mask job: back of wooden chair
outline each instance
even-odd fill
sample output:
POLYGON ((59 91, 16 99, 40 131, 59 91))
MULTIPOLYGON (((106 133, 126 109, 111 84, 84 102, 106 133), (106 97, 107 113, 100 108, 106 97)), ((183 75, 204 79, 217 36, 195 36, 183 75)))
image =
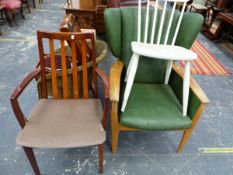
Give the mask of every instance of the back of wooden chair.
MULTIPOLYGON (((60 31, 63 32, 81 32, 81 30, 76 20, 74 15, 70 13, 71 14, 66 15, 60 25, 60 31)), ((79 60, 80 63, 82 59, 80 58, 82 57, 81 54, 81 43, 77 41, 76 43, 77 51, 77 57, 79 60)), ((88 44, 86 42, 87 54, 87 60, 90 61, 91 59, 91 50, 88 44)), ((71 42, 68 42, 69 46, 71 46, 70 43, 71 42)))
POLYGON ((46 69, 46 63, 45 65, 46 58, 50 57, 50 63, 51 67, 49 71, 51 72, 52 92, 52 97, 57 99, 58 98, 62 98, 66 99, 70 97, 77 99, 80 98, 89 98, 89 86, 87 62, 87 50, 86 39, 91 40, 91 60, 93 64, 92 67, 92 86, 95 96, 97 96, 97 76, 95 70, 96 66, 95 53, 95 41, 93 33, 63 33, 65 32, 54 33, 44 32, 38 31, 37 34, 39 55, 41 71, 41 98, 48 98, 46 75, 48 72, 46 69), (80 43, 82 59, 82 71, 78 72, 77 59, 77 49, 76 44, 77 40, 80 43), (59 41, 61 47, 60 50, 60 57, 61 63, 59 71, 57 65, 57 59, 55 55, 55 41, 59 41), (58 83, 57 78, 60 73, 62 77, 62 97, 59 96, 58 89, 58 83), (71 56, 67 57, 66 54, 65 41, 70 42, 71 52, 71 56), (72 84, 68 83, 67 74, 67 70, 70 66, 72 70, 72 84), (45 53, 44 45, 49 45, 49 53, 45 53), (69 85, 73 86, 73 94, 69 94, 69 85), (70 59, 71 65, 67 65, 67 61, 68 57, 70 59), (80 85, 78 80, 80 76, 82 80, 82 85, 80 85), (78 74, 81 73, 82 75, 78 74))
POLYGON ((188 0, 165 0, 163 7, 161 18, 159 23, 157 22, 158 18, 158 0, 156 0, 153 13, 151 29, 150 29, 149 25, 150 17, 149 13, 150 9, 150 0, 147 1, 145 26, 142 26, 142 12, 141 0, 138 0, 138 30, 137 41, 140 42, 142 37, 141 35, 142 27, 144 27, 144 38, 143 42, 145 43, 149 43, 153 44, 154 43, 155 35, 157 35, 157 39, 155 42, 157 45, 162 44, 167 45, 169 36, 173 22, 176 7, 177 3, 183 3, 182 9, 176 26, 175 33, 173 37, 171 45, 174 45, 176 40, 177 35, 179 30, 186 4, 188 0), (167 29, 164 28, 166 11, 168 10, 167 3, 169 2, 173 2, 173 6, 171 12, 170 18, 169 19, 169 23, 167 29), (165 39, 163 43, 161 43, 161 39, 164 32, 165 34, 165 39), (152 30, 151 34, 148 32, 152 30), (167 31, 162 31, 165 29, 167 31), (159 25, 158 27, 155 25, 159 25), (158 31, 156 29, 157 27, 158 31))
POLYGON ((183 85, 183 116, 187 115, 188 100, 189 94, 190 70, 190 61, 196 59, 197 55, 193 52, 183 47, 175 46, 176 39, 178 35, 185 8, 188 0, 165 0, 161 16, 158 10, 158 0, 157 0, 155 4, 154 9, 151 9, 150 5, 150 0, 147 1, 147 7, 145 8, 141 6, 141 0, 139 0, 138 3, 137 31, 137 41, 131 42, 133 53, 126 72, 125 81, 127 82, 124 95, 124 99, 121 107, 121 111, 124 112, 129 96, 134 80, 138 66, 139 60, 140 55, 155 59, 160 59, 167 60, 167 64, 166 68, 164 84, 168 84, 172 68, 173 61, 184 60, 185 62, 185 71, 183 85), (180 2, 184 4, 178 18, 175 18, 176 14, 175 12, 176 4, 180 2), (169 10, 167 5, 170 2, 174 3, 171 11, 167 12, 169 10), (143 31, 144 33, 143 37, 142 35, 143 31), (151 16, 151 11, 152 13, 152 19, 151 16))

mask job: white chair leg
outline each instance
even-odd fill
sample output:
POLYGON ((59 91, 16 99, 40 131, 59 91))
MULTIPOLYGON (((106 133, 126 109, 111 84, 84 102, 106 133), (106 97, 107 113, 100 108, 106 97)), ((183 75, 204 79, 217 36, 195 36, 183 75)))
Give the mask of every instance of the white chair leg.
POLYGON ((189 96, 189 92, 190 76, 190 61, 186 61, 185 63, 184 74, 183 90, 183 116, 186 116, 187 114, 188 100, 189 96))
POLYGON ((121 109, 122 112, 124 112, 130 93, 134 80, 138 65, 139 57, 139 55, 135 54, 132 57, 132 61, 131 68, 129 70, 129 74, 128 79, 126 85, 125 91, 124 94, 123 101, 121 109))
POLYGON ((128 81, 129 73, 131 69, 133 60, 134 60, 135 54, 133 54, 131 58, 127 69, 126 74, 124 81, 127 82, 128 81))
POLYGON ((168 84, 170 76, 171 71, 172 69, 173 61, 171 60, 169 60, 167 64, 165 78, 165 84, 168 84))

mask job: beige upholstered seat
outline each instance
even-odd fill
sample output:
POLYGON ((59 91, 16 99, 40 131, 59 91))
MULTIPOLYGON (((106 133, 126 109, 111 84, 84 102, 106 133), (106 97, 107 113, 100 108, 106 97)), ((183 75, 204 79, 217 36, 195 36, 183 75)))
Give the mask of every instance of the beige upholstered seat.
POLYGON ((98 99, 81 99, 77 100, 73 99, 60 99, 56 100, 52 99, 41 99, 37 104, 29 115, 27 124, 19 134, 17 138, 17 144, 28 147, 53 148, 64 148, 79 147, 95 145, 102 144, 105 140, 105 132, 102 126, 101 119, 103 115, 103 112, 100 100, 98 99))

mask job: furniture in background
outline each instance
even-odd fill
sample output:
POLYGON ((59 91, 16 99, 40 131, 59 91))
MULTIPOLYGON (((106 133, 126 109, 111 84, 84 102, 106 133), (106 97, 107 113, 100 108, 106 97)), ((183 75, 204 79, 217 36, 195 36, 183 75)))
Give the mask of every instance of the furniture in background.
MULTIPOLYGON (((33 7, 36 8, 36 4, 35 0, 32 0, 33 4, 33 7)), ((39 4, 43 4, 43 0, 39 0, 39 4)))
POLYGON ((93 1, 91 0, 70 0, 69 2, 68 0, 64 7, 66 14, 68 14, 72 13, 77 19, 78 25, 82 28, 94 28, 95 24, 94 22, 95 20, 95 14, 97 10, 97 4, 93 3, 93 1))
POLYGON ((31 13, 31 11, 28 0, 21 0, 21 6, 26 5, 27 9, 28 7, 28 12, 31 13))
POLYGON ((17 24, 15 18, 15 14, 17 10, 20 10, 20 13, 23 19, 25 19, 24 14, 23 16, 23 11, 22 4, 20 0, 2 0, 1 3, 4 7, 2 9, 2 17, 3 15, 4 14, 10 26, 13 27, 13 24, 14 22, 16 26, 17 24))
POLYGON ((207 6, 207 2, 210 0, 193 0, 192 5, 191 3, 190 7, 189 11, 191 12, 194 12, 202 14, 204 18, 204 24, 206 21, 207 17, 209 17, 209 8, 207 6))
POLYGON ((86 28, 90 29, 91 28, 95 28, 97 31, 97 33, 103 33, 104 31, 104 25, 103 12, 107 6, 101 1, 95 0, 68 0, 65 5, 64 7, 66 14, 70 14, 71 13, 75 16, 79 26, 81 27, 79 28, 86 28))
MULTIPOLYGON (((138 2, 138 0, 108 0, 108 8, 117 8, 125 6, 137 6, 138 2)), ((141 4, 144 5, 148 4, 147 3, 147 0, 141 0, 141 4)))
MULTIPOLYGON (((14 22, 16 26, 17 24, 15 18, 16 11, 19 10, 20 10, 20 13, 23 19, 25 19, 23 12, 23 6, 26 6, 30 14, 31 12, 31 11, 28 0, 1 0, 0 3, 0 7, 1 19, 6 19, 10 26, 13 27, 13 24, 14 22)), ((39 0, 39 4, 44 2, 43 1, 43 0, 39 0)), ((35 0, 33 0, 33 3, 35 9, 35 0)))
POLYGON ((104 128, 106 127, 106 116, 108 108, 109 95, 108 78, 103 71, 96 67, 95 56, 95 44, 94 35, 90 33, 51 33, 38 31, 37 33, 39 54, 40 58, 40 66, 29 73, 17 87, 10 98, 13 110, 22 130, 17 137, 16 141, 18 145, 22 146, 27 156, 36 175, 40 175, 40 172, 33 152, 33 148, 72 148, 98 145, 99 155, 99 164, 100 172, 103 173, 103 146, 106 136, 104 128), (27 118, 22 112, 19 105, 18 98, 29 83, 36 78, 41 80, 41 98, 30 113, 27 118), (89 83, 87 67, 86 47, 85 43, 86 39, 90 40, 92 53, 91 58, 93 63, 92 68, 92 84, 89 83), (68 84, 67 73, 67 69, 66 60, 65 41, 70 42, 72 53, 69 58, 72 65, 72 83, 68 84), (101 101, 98 97, 97 74, 100 76, 104 84, 104 109, 102 109, 101 101), (76 52, 76 41, 80 41, 82 50, 82 72, 78 72, 76 52), (52 94, 48 97, 46 76, 50 72, 52 79, 52 94), (58 87, 57 78, 60 73, 62 76, 62 96, 58 92, 58 87), (60 55, 55 55, 55 41, 59 41, 61 46, 60 55), (61 63, 61 69, 57 70, 55 59, 56 57, 60 57, 61 63), (46 57, 50 57, 51 68, 47 69, 45 65, 45 61, 46 57), (80 83, 79 85, 78 74, 81 74, 82 89, 79 89, 80 83), (47 43, 49 47, 49 53, 45 53, 45 49, 44 47, 47 43), (69 94, 68 87, 72 84, 72 94, 69 94))
MULTIPOLYGON (((3 19, 3 10, 5 6, 1 4, 0 3, 0 7, 1 19, 3 19)), ((0 28, 0 36, 2 36, 2 32, 0 28)))
POLYGON ((209 8, 209 12, 210 16, 211 16, 209 21, 206 25, 205 29, 203 32, 209 39, 218 40, 225 37, 226 36, 232 36, 232 32, 231 30, 232 22, 231 24, 232 18, 231 20, 232 16, 231 14, 233 11, 233 1, 231 0, 216 0, 218 1, 214 1, 214 4, 212 1, 208 1, 207 4, 209 8))
MULTIPOLYGON (((179 9, 181 12, 184 2, 177 2, 176 5, 176 9, 179 9)), ((185 11, 187 11, 188 6, 193 3, 193 0, 189 0, 186 2, 185 11)))
POLYGON ((209 26, 208 32, 204 33, 209 39, 216 40, 222 40, 228 38, 232 38, 233 30, 233 13, 221 12, 219 12, 215 18, 215 19, 210 27, 209 26))
MULTIPOLYGON (((168 84, 164 84, 164 78, 166 73, 167 61, 162 58, 154 59, 142 56, 140 59, 131 92, 124 112, 120 111, 122 104, 122 99, 125 87, 124 81, 132 54, 131 45, 132 41, 137 41, 137 21, 136 23, 138 9, 132 8, 123 8, 107 9, 105 12, 105 22, 109 45, 114 56, 119 59, 111 66, 110 73, 110 100, 112 105, 111 118, 112 140, 112 152, 115 153, 117 148, 118 139, 120 131, 153 130, 183 130, 183 135, 178 148, 179 153, 183 150, 184 146, 189 138, 201 115, 205 107, 209 100, 194 79, 190 76, 190 91, 188 101, 187 116, 183 116, 182 109, 183 88, 182 88, 184 73, 183 69, 173 64, 168 84)), ((175 44, 189 49, 193 43, 202 26, 203 18, 201 15, 193 13, 185 13, 182 20, 175 44)), ((170 12, 166 12, 164 25, 166 24, 165 28, 168 28, 170 12)), ((177 10, 174 14, 174 21, 178 21, 180 13, 177 10)), ((165 41, 165 34, 161 35, 161 44, 165 41)), ((170 32, 173 36, 176 29, 172 26, 170 32)), ((168 43, 172 43, 172 37, 168 37, 168 43)), ((144 38, 144 30, 141 30, 141 37, 144 38)), ((146 24, 146 20, 142 18, 142 24, 146 24)), ((152 18, 147 22, 152 25, 152 18)), ((142 9, 142 13, 146 16, 146 12, 142 9)), ((158 12, 161 18, 161 11, 158 12)), ((151 31, 148 35, 150 37, 151 31)), ((157 39, 158 35, 154 38, 157 39)))
POLYGON ((1 16, 1 20, 7 20, 7 21, 11 27, 13 26, 12 23, 10 15, 9 16, 9 11, 7 10, 5 5, 4 4, 0 4, 0 10, 1 16))

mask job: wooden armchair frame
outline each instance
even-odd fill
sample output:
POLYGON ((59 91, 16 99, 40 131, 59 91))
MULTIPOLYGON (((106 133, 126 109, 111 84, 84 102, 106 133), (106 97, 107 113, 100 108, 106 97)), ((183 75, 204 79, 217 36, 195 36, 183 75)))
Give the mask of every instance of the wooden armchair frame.
MULTIPOLYGON (((118 60, 112 66, 110 70, 110 99, 112 108, 111 115, 111 119, 112 141, 112 153, 116 153, 119 134, 120 131, 135 131, 140 129, 131 128, 120 124, 119 119, 119 115, 118 111, 119 103, 121 80, 121 75, 123 67, 123 65, 122 61, 118 60)), ((195 80, 191 77, 190 78, 190 88, 200 101, 200 104, 197 111, 192 120, 192 127, 188 129, 184 129, 183 135, 178 148, 177 152, 180 153, 182 152, 184 147, 187 142, 201 115, 206 106, 209 102, 209 100, 205 94, 195 80)), ((174 64, 173 63, 173 67, 172 67, 175 72, 179 76, 183 79, 184 75, 184 70, 180 67, 174 64)))
MULTIPOLYGON (((20 107, 18 100, 19 97, 27 86, 33 79, 37 79, 42 76, 42 99, 47 99, 48 97, 46 87, 45 73, 44 61, 40 61, 40 66, 32 70, 22 81, 16 88, 12 94, 10 98, 11 103, 15 116, 19 123, 19 124, 23 130, 28 123, 27 117, 23 113, 20 107)), ((102 124, 104 129, 106 129, 107 121, 106 117, 109 109, 109 80, 106 74, 102 70, 98 68, 93 63, 93 71, 102 79, 104 86, 104 100, 103 115, 102 124)), ((33 151, 33 147, 22 146, 30 163, 36 175, 40 175, 40 171, 37 164, 33 151)), ((58 36, 58 34, 51 35, 51 33, 42 32, 38 32, 38 37, 40 38, 46 37, 56 39, 60 37, 65 40, 70 38, 70 34, 64 33, 58 36)), ((99 155, 99 167, 100 173, 103 173, 103 160, 104 143, 98 145, 99 155)), ((93 92, 94 97, 98 98, 97 79, 96 75, 94 77, 95 81, 91 85, 93 92)), ((94 39, 94 35, 89 33, 80 35, 82 39, 86 37, 91 39, 93 41, 94 39)), ((88 99, 88 91, 84 90, 84 99, 88 99)), ((56 93, 54 93, 56 88, 53 88, 53 95, 55 99, 59 98, 56 93)), ((40 55, 40 58, 44 58, 43 53, 40 49, 43 47, 39 47, 40 55)), ((74 99, 80 98, 74 90, 74 99)), ((84 86, 88 86, 87 82, 84 77, 84 86)), ((74 66, 74 71, 75 72, 77 71, 77 66, 74 66)), ((54 69, 52 73, 56 78, 55 74, 55 70, 54 69)), ((72 48, 74 48, 74 41, 72 41, 72 48)), ((66 95, 64 95, 64 99, 66 99, 69 97, 66 95)), ((42 44, 39 39, 38 45, 42 44)), ((77 33, 75 33, 75 37, 78 37, 77 33)), ((67 93, 64 89, 64 94, 68 94, 67 93)), ((64 45, 62 53, 64 54, 64 45)), ((87 63, 82 63, 85 65, 87 63)), ((92 46, 94 46, 93 42, 92 46)), ((75 74, 73 75, 75 78, 75 74)), ((86 89, 88 88, 83 87, 86 89)), ((54 53, 51 54, 54 55, 54 53)), ((93 56, 94 59, 94 53, 93 56)), ((75 61, 75 59, 72 60, 75 61)), ((63 56, 65 59, 64 55, 63 56)))

